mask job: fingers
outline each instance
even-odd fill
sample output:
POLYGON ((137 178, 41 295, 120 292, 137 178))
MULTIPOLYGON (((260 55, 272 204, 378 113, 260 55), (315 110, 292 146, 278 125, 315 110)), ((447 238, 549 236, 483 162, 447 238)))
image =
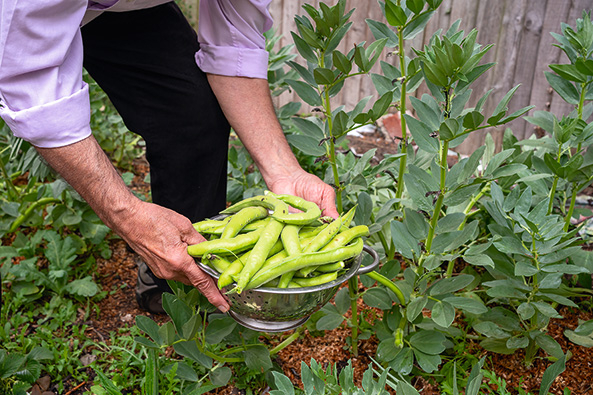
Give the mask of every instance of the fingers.
POLYGON ((320 207, 324 216, 329 216, 335 219, 339 217, 339 214, 336 208, 335 203, 335 194, 332 189, 331 194, 326 195, 322 195, 320 207))
POLYGON ((192 265, 190 265, 184 273, 192 286, 196 287, 210 302, 222 312, 225 313, 231 308, 228 302, 218 289, 213 279, 196 266, 192 259, 192 265))

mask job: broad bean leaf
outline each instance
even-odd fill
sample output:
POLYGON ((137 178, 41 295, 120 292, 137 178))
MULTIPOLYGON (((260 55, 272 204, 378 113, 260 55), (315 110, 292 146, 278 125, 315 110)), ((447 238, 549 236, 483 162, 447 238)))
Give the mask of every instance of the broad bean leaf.
POLYGON ((438 325, 442 327, 447 328, 452 324, 455 317, 455 308, 449 303, 445 301, 438 301, 433 304, 431 317, 434 322, 438 325))
POLYGON ((136 317, 136 324, 140 330, 147 334, 157 345, 162 345, 163 341, 160 336, 159 331, 159 326, 156 322, 149 318, 145 316, 140 315, 136 317))
POLYGON ((303 81, 293 80, 288 79, 286 81, 289 86, 296 92, 298 96, 302 99, 308 104, 315 107, 322 105, 321 97, 317 91, 312 87, 303 81))
POLYGON ((569 104, 578 105, 580 96, 576 88, 572 83, 553 73, 545 72, 545 76, 547 80, 550 85, 562 98, 565 101, 569 104))
POLYGON ((198 363, 208 369, 212 369, 212 359, 198 350, 195 340, 184 341, 178 342, 173 345, 174 350, 179 354, 193 361, 198 363))
POLYGON ((385 289, 383 288, 374 287, 367 290, 363 295, 363 299, 366 304, 370 307, 378 308, 382 310, 387 310, 391 308, 393 304, 391 298, 385 289))
POLYGON ((422 311, 426 305, 428 301, 427 296, 420 296, 422 297, 417 297, 411 300, 407 307, 407 313, 406 318, 407 316, 408 321, 413 322, 418 316, 422 311))
POLYGON ((443 299, 443 302, 446 302, 457 308, 473 314, 482 314, 488 311, 488 310, 482 301, 477 300, 474 298, 455 296, 443 299))
POLYGON ((408 347, 403 347, 400 351, 396 356, 389 364, 389 365, 394 371, 403 375, 408 375, 412 371, 414 359, 414 354, 412 349, 408 347))
POLYGON ((397 347, 395 344, 395 338, 392 336, 382 341, 381 341, 377 347, 376 355, 379 360, 387 362, 394 360, 397 355, 401 351, 401 347, 397 347))
POLYGON ((288 377, 281 373, 276 371, 272 372, 274 379, 274 383, 278 389, 270 391, 270 395, 295 395, 294 386, 288 377))
POLYGON ((413 237, 413 236, 402 222, 395 220, 391 222, 391 234, 392 240, 396 248, 403 256, 407 258, 412 259, 416 256, 420 256, 420 248, 418 244, 419 240, 413 237))
POLYGON ((214 344, 219 343, 227 336, 233 331, 237 324, 235 320, 230 317, 221 318, 215 319, 209 322, 206 328, 205 335, 205 339, 207 343, 214 344))
POLYGON ((433 372, 437 370, 441 363, 441 359, 440 355, 425 354, 417 349, 414 349, 414 355, 419 366, 423 370, 428 373, 433 372))
POLYGON ((258 345, 254 347, 250 347, 244 352, 245 362, 246 366, 250 369, 254 371, 259 372, 263 370, 264 372, 272 368, 272 362, 270 358, 270 354, 268 349, 262 345, 258 345))
POLYGON ((162 298, 162 304, 163 308, 171 318, 173 322, 178 333, 182 333, 184 324, 189 321, 193 314, 191 308, 182 300, 178 298, 174 295, 169 293, 163 293, 162 298))
POLYGON ((222 367, 218 367, 209 371, 209 377, 213 385, 219 386, 223 386, 227 384, 232 376, 232 371, 229 367, 223 366, 222 367))
POLYGON ((436 331, 430 330, 422 330, 413 334, 409 339, 410 343, 414 349, 430 355, 438 355, 445 350, 445 344, 446 337, 441 333, 436 331))
POLYGON ((446 294, 454 292, 464 288, 472 282, 474 278, 472 275, 466 274, 461 274, 454 277, 441 279, 434 283, 429 289, 429 294, 433 296, 446 294))
POLYGON ((560 345, 556 340, 549 335, 542 333, 535 338, 536 343, 547 353, 552 356, 558 358, 563 358, 564 354, 560 345))
POLYGON ((539 395, 544 395, 548 394, 548 391, 555 379, 565 370, 566 366, 566 356, 562 355, 559 360, 555 362, 549 367, 545 370, 542 376, 541 385, 539 395))
POLYGON ((404 115, 411 134, 419 148, 429 153, 436 154, 439 150, 438 141, 435 137, 431 137, 431 135, 434 131, 429 126, 413 117, 407 114, 404 115))

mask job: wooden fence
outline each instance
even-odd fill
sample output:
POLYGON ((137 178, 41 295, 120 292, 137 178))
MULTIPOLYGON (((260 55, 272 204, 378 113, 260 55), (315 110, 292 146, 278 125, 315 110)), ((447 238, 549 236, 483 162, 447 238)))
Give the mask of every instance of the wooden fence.
MULTIPOLYGON (((484 62, 497 62, 496 66, 476 81, 472 97, 474 102, 489 89, 494 89, 486 106, 487 112, 492 110, 507 91, 516 85, 521 84, 509 106, 510 112, 529 105, 536 105, 533 111, 548 110, 560 117, 567 114, 571 109, 549 86, 543 72, 548 69, 548 64, 566 62, 565 55, 554 45, 556 41, 550 33, 560 31, 562 22, 574 26, 584 10, 589 11, 593 10, 593 0, 445 0, 424 31, 411 42, 410 46, 420 49, 438 29, 446 30, 456 20, 461 19, 461 28, 467 32, 475 28, 479 31, 478 42, 483 45, 495 44, 484 58, 484 62)), ((365 21, 366 18, 384 21, 378 0, 347 0, 347 9, 356 8, 352 18, 353 25, 341 45, 341 50, 346 51, 356 44, 364 41, 369 42, 374 39, 365 21)), ((295 30, 294 15, 305 15, 302 5, 306 3, 317 6, 320 0, 272 0, 270 11, 275 21, 274 27, 281 36, 280 45, 288 45, 292 43, 290 32, 295 30)), ((343 104, 349 110, 362 98, 376 93, 368 75, 349 79, 342 92, 334 99, 336 104, 343 104)), ((485 133, 490 132, 499 146, 502 139, 502 129, 474 133, 455 150, 467 154, 483 144, 485 133)), ((530 136, 535 129, 525 121, 520 118, 509 125, 519 140, 530 136)), ((286 93, 277 99, 277 106, 292 100, 299 100, 295 94, 286 93)), ((385 52, 381 59, 388 62, 396 61, 395 57, 388 57, 385 52)), ((421 95, 427 89, 420 89, 415 95, 421 95)), ((198 0, 185 0, 186 4, 192 4, 198 0)), ((336 1, 327 1, 330 5, 336 1)))

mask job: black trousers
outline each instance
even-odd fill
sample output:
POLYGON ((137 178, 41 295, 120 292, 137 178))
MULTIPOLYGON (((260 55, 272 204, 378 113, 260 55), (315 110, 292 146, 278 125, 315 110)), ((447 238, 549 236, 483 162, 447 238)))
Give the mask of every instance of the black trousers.
POLYGON ((196 34, 174 2, 152 8, 128 12, 105 12, 82 28, 84 51, 84 67, 109 97, 129 129, 143 137, 146 143, 146 155, 150 168, 152 201, 186 216, 193 222, 216 214, 226 206, 226 191, 228 139, 230 128, 209 85, 205 74, 197 67, 194 57, 199 47, 196 34))

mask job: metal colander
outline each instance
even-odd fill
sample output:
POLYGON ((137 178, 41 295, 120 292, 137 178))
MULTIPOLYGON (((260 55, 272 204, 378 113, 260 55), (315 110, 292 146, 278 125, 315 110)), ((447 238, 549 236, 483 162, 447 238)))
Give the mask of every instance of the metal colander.
MULTIPOLYGON (((335 294, 341 285, 355 275, 368 273, 376 268, 379 263, 379 257, 375 250, 365 245, 363 250, 373 258, 373 263, 362 267, 362 253, 344 262, 348 270, 335 280, 322 285, 299 288, 267 288, 263 287, 246 290, 240 294, 232 293, 227 295, 231 307, 228 314, 240 324, 254 330, 266 332, 281 332, 293 329, 305 323, 311 315, 325 305, 335 294)), ((195 259, 201 269, 217 280, 219 276, 218 272, 195 259)), ((234 287, 234 283, 224 288, 221 292, 225 293, 234 287)))

